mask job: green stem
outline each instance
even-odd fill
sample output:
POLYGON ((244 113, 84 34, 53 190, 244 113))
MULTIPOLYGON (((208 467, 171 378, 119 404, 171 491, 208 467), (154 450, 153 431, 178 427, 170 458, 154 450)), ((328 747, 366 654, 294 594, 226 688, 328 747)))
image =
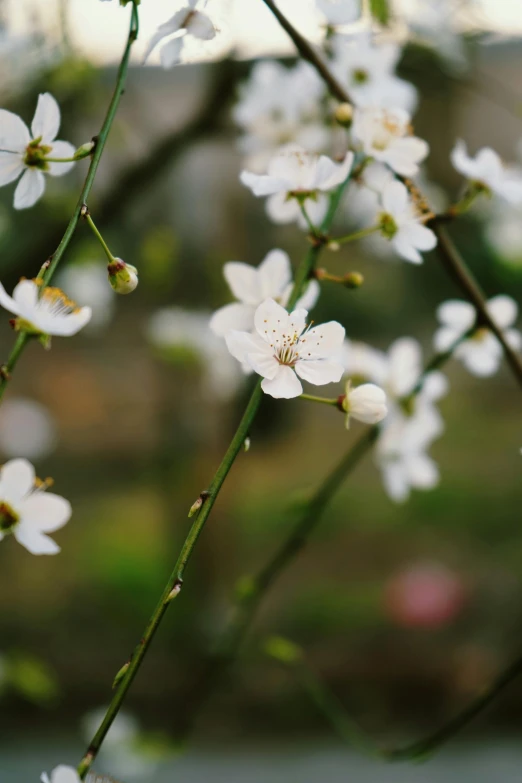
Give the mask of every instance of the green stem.
MULTIPOLYGON (((100 160, 112 126, 124 88, 129 64, 131 48, 138 35, 139 27, 139 20, 137 6, 133 1, 131 13, 130 28, 125 49, 119 66, 115 88, 101 129, 98 135, 85 181, 75 208, 62 238, 56 250, 45 265, 45 269, 39 277, 44 280, 44 286, 49 284, 72 238, 80 218, 82 208, 87 201, 94 182, 100 160)), ((23 335, 19 335, 4 366, 9 370, 0 376, 0 402, 3 397, 9 378, 10 373, 14 368, 27 343, 27 339, 22 339, 23 335)))
POLYGON ((487 707, 492 703, 494 699, 522 674, 522 654, 495 678, 486 690, 473 700, 451 719, 436 730, 423 738, 403 746, 392 748, 381 747, 367 734, 358 725, 335 696, 302 659, 294 664, 294 669, 300 682, 312 700, 327 719, 340 737, 369 756, 393 762, 426 760, 464 728, 487 707))
POLYGON ((313 223, 305 207, 304 203, 300 202, 299 204, 301 212, 306 222, 312 236, 317 236, 318 231, 316 226, 313 223))
POLYGON ((334 243, 343 244, 364 238, 380 230, 379 224, 374 226, 368 227, 357 232, 340 237, 333 237, 330 241, 334 243))
POLYGON ((98 240, 102 247, 110 263, 114 263, 116 260, 95 224, 89 212, 87 211, 84 216, 92 231, 98 240))
POLYGON ((326 404, 330 406, 337 406, 337 398, 327 398, 311 395, 305 394, 301 394, 298 399, 314 402, 326 404))
POLYGON ((56 162, 60 163, 77 162, 78 160, 79 159, 74 157, 70 158, 61 158, 45 157, 45 162, 56 162))
MULTIPOLYGON (((260 379, 256 385, 239 425, 227 450, 207 490, 201 493, 202 505, 189 530, 173 570, 161 597, 130 660, 127 668, 118 680, 114 695, 95 735, 78 767, 79 776, 83 779, 90 769, 105 737, 124 702, 127 693, 138 671, 164 615, 173 597, 178 595, 182 587, 185 569, 187 565, 224 482, 249 433, 263 396, 260 379)), ((315 246, 311 247, 296 272, 293 288, 287 306, 288 311, 294 307, 314 269, 323 244, 319 241, 315 246)), ((322 231, 328 230, 332 221, 346 183, 344 183, 331 197, 328 213, 321 227, 322 231)))

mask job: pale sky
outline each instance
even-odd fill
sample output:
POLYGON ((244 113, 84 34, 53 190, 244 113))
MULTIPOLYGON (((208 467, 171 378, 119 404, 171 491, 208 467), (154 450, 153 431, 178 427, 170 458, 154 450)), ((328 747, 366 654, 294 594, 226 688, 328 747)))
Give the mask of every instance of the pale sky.
MULTIPOLYGON (((126 34, 129 9, 120 7, 118 0, 103 3, 99 0, 3 0, 11 33, 26 32, 35 14, 48 27, 57 29, 60 3, 67 9, 69 30, 72 41, 78 49, 91 59, 98 62, 113 62, 119 59, 126 34)), ((261 0, 208 0, 208 11, 223 31, 219 42, 211 47, 233 45, 241 56, 253 56, 268 53, 282 53, 292 51, 288 39, 261 0)), ((475 0, 477 16, 484 26, 501 33, 522 33, 522 0, 475 0)), ((136 60, 141 59, 147 41, 158 26, 183 5, 183 0, 143 0, 140 7, 141 33, 134 54, 136 60)), ((312 37, 317 31, 317 18, 313 13, 314 0, 278 0, 279 5, 305 35, 312 37)))

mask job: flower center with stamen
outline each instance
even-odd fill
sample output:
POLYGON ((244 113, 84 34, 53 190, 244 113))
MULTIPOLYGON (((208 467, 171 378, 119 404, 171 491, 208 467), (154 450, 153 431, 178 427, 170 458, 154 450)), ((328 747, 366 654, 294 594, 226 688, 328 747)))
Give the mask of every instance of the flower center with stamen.
POLYGON ((398 231, 398 227, 396 222, 390 214, 386 213, 382 213, 379 217, 379 225, 380 231, 383 236, 388 239, 392 239, 398 231))
POLYGON ((352 78, 354 83, 359 85, 367 83, 369 80, 369 75, 367 71, 361 68, 352 70, 352 78))
POLYGON ((45 158, 52 152, 52 146, 41 144, 41 137, 30 142, 30 143, 26 148, 24 159, 24 164, 29 167, 38 169, 44 171, 48 171, 49 165, 45 158))
POLYGON ((471 337, 472 340, 480 343, 485 341, 488 337, 490 333, 488 329, 484 327, 480 327, 475 331, 471 337))
POLYGON ((0 501, 0 532, 5 533, 10 533, 19 521, 19 517, 9 504, 3 501, 0 501))
POLYGON ((53 316, 63 316, 78 312, 80 309, 74 301, 68 298, 62 290, 58 288, 48 286, 43 289, 41 293, 39 302, 41 307, 45 307, 53 316))

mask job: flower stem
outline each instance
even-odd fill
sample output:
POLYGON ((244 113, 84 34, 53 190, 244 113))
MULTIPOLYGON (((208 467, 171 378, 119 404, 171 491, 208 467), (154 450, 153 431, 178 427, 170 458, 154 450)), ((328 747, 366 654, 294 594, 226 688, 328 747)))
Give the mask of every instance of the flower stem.
MULTIPOLYGON (((131 49, 138 35, 139 23, 137 4, 132 2, 130 28, 125 49, 119 66, 115 88, 101 129, 98 135, 85 181, 76 206, 57 249, 46 264, 43 273, 38 277, 44 281, 44 286, 49 284, 70 242, 79 221, 82 208, 87 201, 91 191, 106 142, 112 126, 124 88, 127 75, 131 49)), ((17 339, 9 356, 4 366, 8 369, 0 376, 0 402, 3 397, 11 373, 27 343, 22 333, 17 339)))
MULTIPOLYGON (((108 732, 121 707, 153 639, 155 633, 173 597, 179 594, 183 583, 185 569, 187 565, 224 482, 249 433, 262 399, 261 379, 255 387, 239 425, 223 458, 208 488, 201 496, 203 500, 200 510, 196 513, 175 565, 160 599, 130 660, 129 665, 119 680, 113 697, 99 727, 78 767, 78 773, 82 779, 87 775, 108 732)), ((301 295, 306 283, 311 276, 324 243, 320 242, 310 248, 296 271, 293 288, 287 306, 288 311, 292 309, 301 295)), ((325 232, 329 229, 339 203, 343 190, 347 183, 348 179, 331 196, 328 212, 321 227, 321 231, 325 232)))
POLYGON ((327 398, 311 395, 305 394, 301 394, 298 399, 314 402, 326 404, 332 406, 337 406, 337 398, 327 398))
POLYGON ((116 259, 112 254, 108 246, 104 240, 101 234, 97 228, 89 212, 87 211, 84 216, 85 219, 88 224, 101 245, 110 263, 114 263, 116 259))
POLYGON ((55 162, 60 163, 77 162, 78 158, 73 157, 65 158, 61 158, 45 157, 44 160, 46 162, 55 162))
POLYGON ((299 206, 302 214, 306 222, 312 236, 317 236, 318 232, 317 227, 313 223, 305 207, 304 203, 300 202, 299 206))
POLYGON ((337 238, 332 238, 331 241, 339 244, 343 244, 364 238, 380 230, 380 225, 375 225, 347 235, 337 238))

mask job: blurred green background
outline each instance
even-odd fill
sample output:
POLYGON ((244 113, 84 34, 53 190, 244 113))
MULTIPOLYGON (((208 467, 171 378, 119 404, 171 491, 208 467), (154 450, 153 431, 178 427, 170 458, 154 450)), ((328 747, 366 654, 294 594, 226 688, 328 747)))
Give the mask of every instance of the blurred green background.
MULTIPOLYGON (((170 305, 208 312, 229 300, 220 269, 232 258, 257 265, 273 246, 287 249, 295 266, 306 249, 305 237, 292 227, 273 227, 265 217, 262 204, 239 185, 240 158, 228 109, 251 64, 226 60, 218 64, 189 66, 169 72, 134 66, 89 206, 114 253, 140 268, 140 286, 134 295, 117 300, 112 321, 100 331, 54 342, 50 353, 32 344, 17 369, 6 399, 22 396, 44 404, 57 425, 57 450, 36 463, 39 475, 55 477, 55 490, 72 501, 74 518, 56 537, 63 551, 57 558, 34 558, 10 539, 0 545, 0 654, 10 661, 11 673, 0 695, 0 732, 4 738, 78 733, 82 715, 108 701, 112 678, 130 654, 170 572, 188 527, 187 510, 213 474, 245 405, 249 382, 234 400, 221 402, 204 383, 197 361, 166 360, 147 341, 147 323, 157 308, 170 305)), ((199 740, 236 743, 330 736, 330 729, 289 672, 261 654, 266 634, 281 634, 301 645, 314 669, 375 737, 415 736, 439 724, 480 690, 522 649, 522 506, 520 392, 505 367, 495 378, 479 381, 454 362, 447 368, 452 391, 440 404, 447 430, 432 451, 441 468, 441 485, 429 493, 414 492, 407 505, 395 505, 385 496, 376 467, 368 457, 331 503, 314 539, 268 595, 242 658, 196 721, 199 740), (433 627, 402 627, 386 598, 398 575, 426 562, 449 570, 465 596, 448 621, 433 627)), ((226 621, 237 581, 263 564, 293 523, 302 493, 314 488, 363 428, 356 424, 348 433, 331 410, 266 398, 251 435, 252 449, 238 458, 188 568, 183 594, 164 623, 127 700, 147 732, 159 732, 175 745, 184 723, 185 701, 204 666, 206 653, 226 621)), ((511 160, 521 132, 520 43, 471 44, 469 72, 449 75, 434 54, 413 45, 405 51, 399 72, 418 86, 423 96, 415 123, 416 133, 431 143, 428 174, 452 198, 460 184, 447 159, 456 137, 465 137, 472 148, 487 143, 511 160)), ((361 271, 366 284, 353 292, 325 284, 314 318, 340 320, 349 336, 385 349, 396 337, 415 335, 429 358, 437 304, 458 294, 432 254, 421 267, 370 257, 359 244, 326 257, 330 272, 361 271)), ((63 108, 62 137, 82 144, 98 129, 115 77, 113 68, 97 68, 69 50, 6 95, 2 105, 30 119, 39 91, 50 90, 63 108)), ((46 198, 30 211, 13 212, 11 186, 0 192, 1 281, 9 291, 21 275, 33 276, 59 240, 85 171, 85 162, 69 177, 49 183, 46 198)), ((505 292, 522 302, 522 262, 505 264, 486 243, 479 213, 451 228, 453 236, 489 295, 505 292)), ((516 683, 466 734, 513 734, 522 717, 522 683, 516 683)), ((105 263, 86 226, 79 226, 64 264, 105 263)), ((0 335, 0 354, 5 357, 12 342, 6 313, 0 335)))

